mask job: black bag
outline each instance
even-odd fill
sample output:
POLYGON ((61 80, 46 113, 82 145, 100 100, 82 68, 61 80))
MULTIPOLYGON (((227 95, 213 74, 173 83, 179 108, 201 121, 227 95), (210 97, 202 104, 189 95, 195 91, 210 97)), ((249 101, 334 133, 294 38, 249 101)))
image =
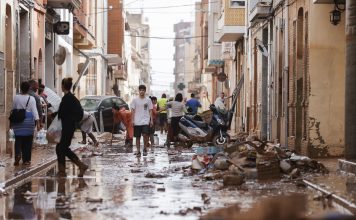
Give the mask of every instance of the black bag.
POLYGON ((9 119, 11 123, 20 123, 24 121, 26 116, 26 109, 28 105, 30 98, 30 96, 27 101, 25 109, 13 109, 10 113, 9 119))

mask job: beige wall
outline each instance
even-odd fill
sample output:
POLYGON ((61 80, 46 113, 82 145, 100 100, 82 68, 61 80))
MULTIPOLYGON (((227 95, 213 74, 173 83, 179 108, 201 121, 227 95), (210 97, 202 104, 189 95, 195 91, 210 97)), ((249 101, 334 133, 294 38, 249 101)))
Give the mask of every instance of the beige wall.
POLYGON ((8 135, 9 123, 8 116, 12 106, 13 97, 15 93, 14 80, 14 71, 16 63, 15 54, 16 50, 15 39, 15 20, 16 12, 13 1, 9 0, 4 1, 0 1, 0 38, 0 51, 4 53, 5 63, 4 61, 5 71, 5 78, 4 76, 5 84, 5 91, 4 98, 5 106, 4 111, 0 111, 0 155, 7 153, 11 154, 13 147, 12 143, 7 141, 8 139, 8 135), (11 20, 11 27, 8 28, 13 31, 11 33, 11 39, 5 42, 8 32, 5 27, 5 23, 6 9, 7 3, 11 8, 11 17, 7 18, 11 20), (6 66, 7 62, 9 64, 7 69, 6 66), (10 57, 6 55, 10 53, 10 57))
POLYGON ((310 73, 309 120, 310 144, 315 148, 327 149, 328 154, 334 156, 338 156, 342 154, 344 149, 344 117, 345 95, 344 89, 345 87, 345 20, 345 13, 342 13, 342 20, 340 24, 336 26, 332 25, 329 21, 329 12, 334 9, 332 5, 322 5, 310 4, 310 73))
POLYGON ((37 68, 32 70, 36 71, 34 73, 34 78, 37 79, 39 78, 44 79, 45 69, 45 55, 46 57, 45 50, 45 10, 39 6, 35 6, 35 9, 33 10, 32 19, 32 61, 31 59, 32 64, 32 68, 37 68), (38 63, 34 63, 34 58, 36 58, 37 62, 38 63), (42 57, 40 57, 40 52, 41 54, 42 57), (41 63, 42 60, 42 65, 41 63))

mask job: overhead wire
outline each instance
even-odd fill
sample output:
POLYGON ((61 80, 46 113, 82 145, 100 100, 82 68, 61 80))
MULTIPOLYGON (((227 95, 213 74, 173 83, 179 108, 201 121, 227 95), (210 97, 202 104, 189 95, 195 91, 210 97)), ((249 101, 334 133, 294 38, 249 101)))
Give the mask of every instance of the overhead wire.
MULTIPOLYGON (((78 10, 77 12, 82 13, 80 14, 85 15, 98 14, 108 12, 115 10, 144 10, 146 11, 144 13, 163 13, 161 12, 151 12, 147 11, 146 10, 155 9, 159 9, 176 8, 192 6, 195 6, 195 4, 183 4, 181 5, 161 6, 153 7, 147 7, 129 8, 121 7, 103 8, 95 8, 98 9, 104 9, 106 10, 89 13, 84 13, 78 10)), ((214 1, 206 3, 200 3, 203 4, 218 3, 218 1, 214 1)), ((132 2, 133 3, 137 1, 132 2)), ((129 3, 127 4, 132 4, 130 3, 129 3)), ((193 13, 191 12, 190 12, 188 13, 193 13)), ((184 13, 183 11, 182 13, 184 13)))
POLYGON ((132 35, 126 35, 124 36, 135 37, 142 38, 157 39, 162 39, 173 40, 171 39, 175 40, 184 39, 182 40, 187 39, 191 39, 204 37, 208 37, 208 35, 198 36, 182 37, 166 37, 150 36, 146 36, 136 35, 138 36, 132 35))

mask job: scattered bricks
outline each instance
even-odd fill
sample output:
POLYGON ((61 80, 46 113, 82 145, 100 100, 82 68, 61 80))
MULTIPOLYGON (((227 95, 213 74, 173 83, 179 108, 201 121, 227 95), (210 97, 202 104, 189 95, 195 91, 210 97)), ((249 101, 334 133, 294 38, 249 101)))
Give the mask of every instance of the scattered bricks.
POLYGON ((285 160, 281 160, 283 161, 280 161, 280 166, 281 170, 285 173, 289 173, 290 169, 291 169, 291 165, 285 160))
POLYGON ((223 177, 223 185, 226 186, 239 186, 243 184, 244 182, 244 177, 241 175, 226 175, 224 176, 223 177))
POLYGON ((214 163, 215 169, 222 170, 227 170, 229 167, 229 163, 228 163, 226 158, 218 158, 214 163))
POLYGON ((279 161, 277 160, 273 160, 275 161, 268 161, 257 163, 257 175, 259 180, 274 179, 280 178, 280 172, 279 161))
POLYGON ((158 190, 156 191, 161 192, 165 192, 165 188, 161 187, 156 189, 158 190))
POLYGON ((292 170, 290 174, 290 176, 293 180, 294 179, 298 178, 301 174, 299 169, 297 168, 296 168, 292 170))

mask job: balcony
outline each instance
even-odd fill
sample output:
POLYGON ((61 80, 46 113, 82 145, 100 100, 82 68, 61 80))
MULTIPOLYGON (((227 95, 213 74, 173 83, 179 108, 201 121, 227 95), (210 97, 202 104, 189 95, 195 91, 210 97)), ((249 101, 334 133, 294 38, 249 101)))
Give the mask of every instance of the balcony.
POLYGON ((118 69, 114 69, 113 72, 113 78, 116 78, 122 80, 127 80, 127 70, 126 65, 121 65, 117 67, 119 68, 118 69))
POLYGON ((220 67, 224 65, 224 61, 221 59, 222 55, 222 46, 219 44, 213 44, 208 47, 208 60, 206 60, 204 73, 214 73, 216 68, 216 67, 220 67))
POLYGON ((225 0, 224 9, 220 16, 219 20, 218 21, 218 30, 217 37, 219 42, 233 42, 238 40, 243 37, 243 36, 245 32, 245 8, 236 8, 230 7, 229 2, 231 1, 225 0))
POLYGON ((47 7, 54 8, 71 9, 79 9, 82 3, 82 0, 47 0, 47 7))
POLYGON ((250 2, 250 6, 249 21, 253 23, 256 22, 258 22, 264 20, 269 16, 271 15, 271 10, 272 0, 251 0, 250 2))
POLYGON ((201 88, 202 84, 199 82, 201 81, 195 80, 193 81, 188 82, 188 92, 191 93, 199 92, 201 88))

